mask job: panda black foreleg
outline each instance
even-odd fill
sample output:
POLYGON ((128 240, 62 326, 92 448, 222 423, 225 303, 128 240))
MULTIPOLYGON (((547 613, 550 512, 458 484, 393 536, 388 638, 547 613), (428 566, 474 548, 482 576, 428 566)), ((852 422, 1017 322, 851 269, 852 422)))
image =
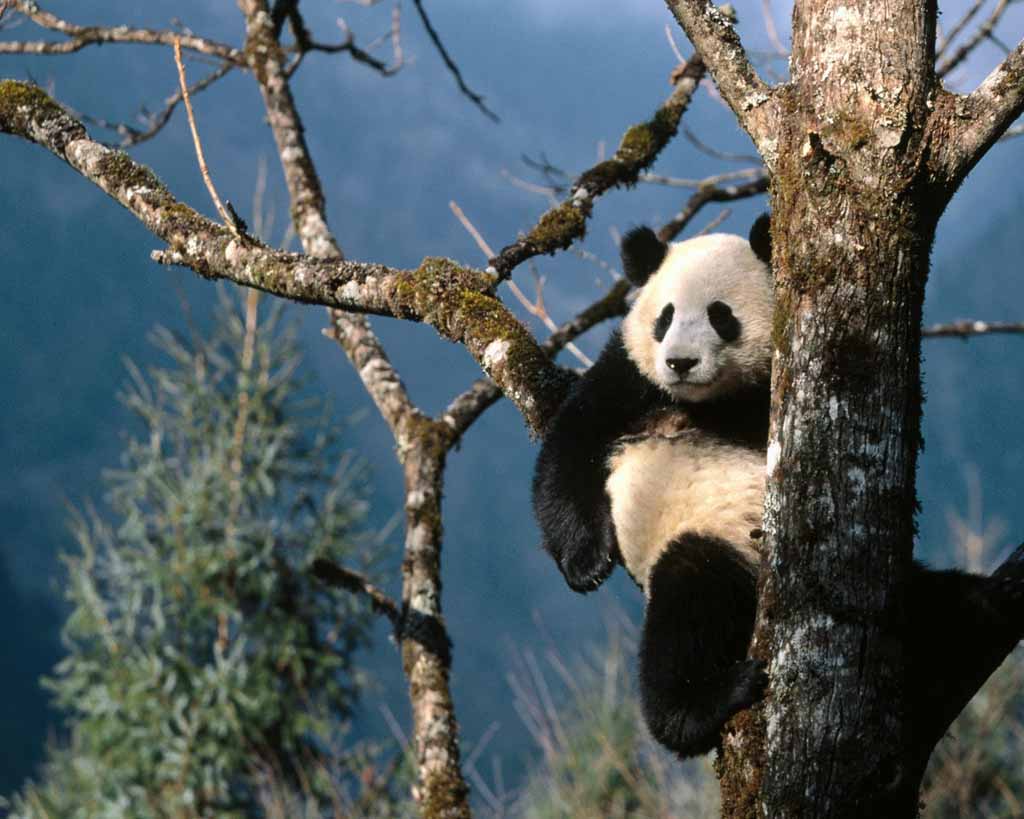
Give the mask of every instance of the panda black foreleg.
POLYGON ((648 599, 639 658, 640 693, 645 720, 654 738, 683 757, 705 753, 718 745, 721 728, 730 717, 762 698, 768 681, 762 662, 746 659, 753 628, 756 605, 756 568, 726 541, 687 533, 674 540, 657 561, 649 577, 648 599))
POLYGON ((977 690, 1024 635, 1024 548, 1023 544, 989 577, 956 570, 933 571, 915 562, 910 576, 903 643, 906 654, 906 703, 912 740, 926 755, 977 690))

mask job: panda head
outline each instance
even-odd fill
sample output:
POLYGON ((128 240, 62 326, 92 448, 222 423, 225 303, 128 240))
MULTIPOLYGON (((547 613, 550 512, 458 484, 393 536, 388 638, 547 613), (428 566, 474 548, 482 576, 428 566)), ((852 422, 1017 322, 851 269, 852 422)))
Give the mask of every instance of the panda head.
POLYGON ((729 234, 712 234, 666 245, 647 227, 633 229, 622 241, 622 258, 625 275, 641 290, 621 327, 627 352, 642 374, 677 400, 688 402, 710 401, 749 385, 767 382, 770 376, 773 291, 769 270, 770 246, 767 215, 760 217, 752 228, 749 240, 729 234))

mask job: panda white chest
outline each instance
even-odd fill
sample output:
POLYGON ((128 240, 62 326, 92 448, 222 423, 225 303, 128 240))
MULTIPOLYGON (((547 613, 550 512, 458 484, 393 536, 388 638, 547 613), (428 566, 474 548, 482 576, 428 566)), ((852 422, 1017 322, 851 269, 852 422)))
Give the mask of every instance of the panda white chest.
POLYGON ((606 486, 621 556, 628 571, 639 585, 646 589, 649 574, 665 547, 680 534, 688 532, 726 540, 755 562, 758 558, 757 543, 750 535, 762 525, 765 472, 764 454, 753 450, 709 440, 702 433, 695 431, 672 437, 653 436, 620 444, 609 459, 610 474, 606 486))

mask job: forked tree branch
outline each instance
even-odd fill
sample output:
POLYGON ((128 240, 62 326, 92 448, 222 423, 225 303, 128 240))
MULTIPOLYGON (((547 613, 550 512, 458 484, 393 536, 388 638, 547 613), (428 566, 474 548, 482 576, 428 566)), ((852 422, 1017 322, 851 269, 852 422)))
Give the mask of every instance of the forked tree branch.
MULTIPOLYGON (((988 18, 974 31, 969 39, 957 48, 955 52, 946 59, 942 59, 936 67, 936 74, 940 77, 945 77, 960 64, 983 42, 990 37, 1010 4, 1011 0, 999 0, 988 18)), ((947 45, 952 45, 952 39, 962 30, 958 27, 951 35, 947 45)), ((977 3, 968 13, 975 10, 981 4, 977 3)), ((969 16, 965 15, 964 20, 968 20, 969 16)))
POLYGON ((612 188, 635 183, 640 173, 652 164, 660 152, 676 134, 680 121, 704 75, 704 64, 695 57, 687 65, 670 96, 649 121, 635 125, 627 130, 613 156, 587 170, 573 183, 565 200, 544 213, 536 224, 524 237, 502 249, 498 255, 490 260, 490 266, 501 280, 510 276, 515 267, 529 258, 567 248, 577 239, 584 236, 588 219, 592 211, 594 200, 612 188))
POLYGON ((931 164, 936 181, 948 188, 950 195, 974 166, 1024 111, 1024 41, 1003 60, 974 91, 965 96, 946 93, 939 95, 929 124, 934 157, 931 164))
POLYGON ((10 0, 9 5, 42 28, 63 34, 67 39, 60 41, 14 41, 0 42, 0 54, 9 53, 48 55, 61 55, 76 52, 86 47, 108 43, 127 43, 171 46, 176 38, 180 39, 182 48, 209 56, 213 56, 240 66, 245 64, 245 57, 241 50, 213 40, 171 31, 130 28, 126 26, 106 27, 77 25, 41 10, 36 3, 28 0, 10 0))
POLYGON ((770 170, 774 167, 774 139, 778 114, 777 105, 771 89, 758 75, 748 59, 732 21, 725 13, 708 0, 667 0, 668 7, 707 67, 722 96, 753 140, 770 170))

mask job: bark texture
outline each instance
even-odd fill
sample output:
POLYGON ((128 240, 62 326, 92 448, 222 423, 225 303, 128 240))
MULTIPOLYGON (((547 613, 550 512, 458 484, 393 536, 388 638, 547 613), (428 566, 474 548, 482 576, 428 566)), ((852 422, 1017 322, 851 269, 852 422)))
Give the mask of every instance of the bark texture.
MULTIPOLYGON (((929 252, 937 219, 963 176, 1022 110, 1021 48, 1014 51, 975 93, 963 98, 944 92, 934 73, 935 5, 931 0, 797 0, 793 11, 792 81, 770 90, 757 78, 728 23, 703 0, 669 0, 668 4, 697 47, 727 101, 758 147, 771 174, 773 266, 776 277, 772 420, 768 455, 765 527, 767 555, 760 582, 760 605, 752 653, 770 662, 771 692, 766 702, 729 725, 719 766, 723 788, 723 815, 730 817, 812 817, 915 816, 923 761, 904 728, 902 647, 894 629, 902 614, 904 581, 910 565, 914 530, 916 461, 920 442, 920 323, 929 252)), ((978 685, 995 668, 978 669, 978 685)))

